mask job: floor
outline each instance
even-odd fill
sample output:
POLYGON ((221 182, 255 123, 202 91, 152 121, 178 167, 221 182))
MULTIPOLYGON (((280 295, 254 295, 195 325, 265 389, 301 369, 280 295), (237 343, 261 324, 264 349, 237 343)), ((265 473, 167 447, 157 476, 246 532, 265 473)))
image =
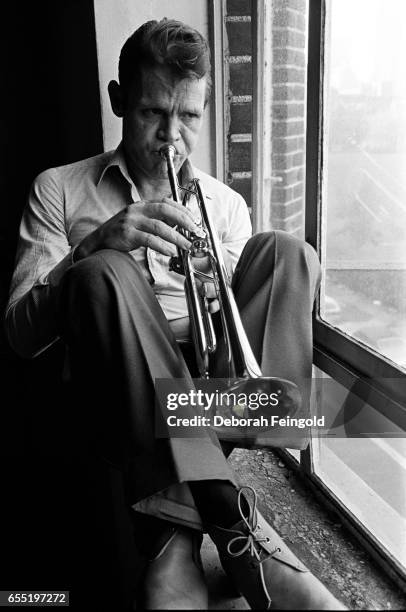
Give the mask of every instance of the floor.
MULTIPOLYGON (((406 610, 406 595, 402 593, 362 549, 357 541, 346 530, 337 517, 326 511, 277 455, 268 450, 248 450, 237 449, 232 454, 230 460, 241 481, 256 487, 260 501, 258 507, 294 552, 329 589, 338 598, 351 610, 406 610)), ((210 540, 205 537, 202 553, 210 595, 210 609, 250 609, 243 597, 237 597, 222 569, 215 549, 210 540)))

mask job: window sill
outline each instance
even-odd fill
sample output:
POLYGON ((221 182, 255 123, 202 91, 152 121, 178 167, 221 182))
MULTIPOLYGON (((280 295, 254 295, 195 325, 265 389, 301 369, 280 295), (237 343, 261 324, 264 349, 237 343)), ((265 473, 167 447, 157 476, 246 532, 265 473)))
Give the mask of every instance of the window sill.
MULTIPOLYGON (((241 481, 254 486, 258 492, 260 509, 293 551, 328 588, 338 598, 351 609, 406 609, 406 597, 392 581, 386 576, 343 525, 337 515, 326 510, 301 480, 275 453, 267 450, 247 450, 236 449, 232 454, 230 461, 241 481)), ((207 570, 212 598, 210 609, 216 609, 218 601, 221 599, 222 608, 245 609, 245 601, 240 599, 224 599, 221 589, 227 587, 227 583, 219 579, 219 562, 212 558, 214 553, 207 543, 203 550, 203 555, 207 570)))

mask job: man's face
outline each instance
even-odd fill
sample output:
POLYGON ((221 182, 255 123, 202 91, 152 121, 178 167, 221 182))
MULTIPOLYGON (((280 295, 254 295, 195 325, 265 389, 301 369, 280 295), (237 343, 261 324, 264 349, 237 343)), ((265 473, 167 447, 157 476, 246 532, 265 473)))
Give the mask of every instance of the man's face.
POLYGON ((174 144, 177 154, 174 161, 177 172, 196 145, 202 124, 206 91, 206 78, 176 80, 167 68, 158 67, 153 70, 142 70, 141 97, 136 83, 128 96, 123 117, 123 141, 127 157, 133 172, 151 180, 167 179, 166 163, 158 152, 164 144, 174 144))

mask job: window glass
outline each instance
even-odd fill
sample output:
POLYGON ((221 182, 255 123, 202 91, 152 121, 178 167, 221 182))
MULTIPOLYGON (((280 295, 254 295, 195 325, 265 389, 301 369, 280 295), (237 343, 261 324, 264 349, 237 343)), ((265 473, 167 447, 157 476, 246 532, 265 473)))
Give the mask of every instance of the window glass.
MULTIPOLYGON (((353 417, 357 422, 350 427, 350 418, 346 415, 348 430, 371 431, 375 433, 388 431, 392 432, 393 437, 356 437, 346 438, 343 432, 345 427, 334 437, 313 437, 312 442, 313 465, 314 471, 347 508, 392 556, 406 568, 406 540, 398 535, 406 532, 406 440, 403 432, 367 403, 361 402, 362 410, 353 417)), ((339 383, 315 368, 314 392, 312 396, 314 414, 328 416, 329 421, 342 422, 346 402, 354 405, 354 395, 352 401, 348 390, 339 383)))
POLYGON ((402 0, 330 0, 327 6, 325 65, 323 202, 322 207, 322 258, 324 278, 321 296, 320 314, 323 319, 402 367, 406 368, 406 81, 403 67, 406 54, 406 37, 403 32, 406 21, 406 2, 402 0))

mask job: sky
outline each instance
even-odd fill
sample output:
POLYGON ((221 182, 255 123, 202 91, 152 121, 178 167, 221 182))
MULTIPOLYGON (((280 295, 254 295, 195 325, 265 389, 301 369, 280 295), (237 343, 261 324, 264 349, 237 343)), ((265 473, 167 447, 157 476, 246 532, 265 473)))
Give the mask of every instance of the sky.
POLYGON ((406 0, 331 0, 331 85, 340 89, 351 88, 356 84, 371 82, 378 84, 386 81, 392 82, 397 95, 406 96, 406 0))

